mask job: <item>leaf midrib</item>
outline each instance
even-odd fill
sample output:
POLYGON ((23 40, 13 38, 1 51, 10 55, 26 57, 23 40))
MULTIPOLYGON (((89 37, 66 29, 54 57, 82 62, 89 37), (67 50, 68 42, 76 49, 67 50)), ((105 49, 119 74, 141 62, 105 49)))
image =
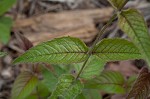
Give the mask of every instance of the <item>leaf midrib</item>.
POLYGON ((142 44, 140 39, 138 38, 137 33, 134 29, 130 22, 126 17, 127 16, 124 16, 121 12, 121 14, 125 19, 131 28, 139 42, 144 50, 145 50, 143 44, 142 44))
MULTIPOLYGON (((73 54, 71 53, 78 54, 85 54, 85 56, 87 52, 62 52, 60 53, 59 51, 58 53, 54 53, 44 54, 35 55, 38 56, 49 56, 54 54, 58 54, 56 55, 61 54, 70 54, 68 53, 73 54)), ((31 57, 32 59, 32 56, 31 57)), ((33 55, 33 57, 34 57, 34 56, 33 55)), ((37 57, 36 56, 36 58, 37 58, 37 57)))
POLYGON ((23 88, 22 88, 20 93, 19 92, 17 96, 18 96, 19 98, 21 93, 22 95, 22 91, 26 88, 24 87, 27 86, 27 85, 35 76, 31 74, 30 78, 28 79, 23 88))
POLYGON ((140 56, 140 53, 136 53, 126 52, 91 52, 94 54, 100 53, 101 54, 139 54, 140 56))

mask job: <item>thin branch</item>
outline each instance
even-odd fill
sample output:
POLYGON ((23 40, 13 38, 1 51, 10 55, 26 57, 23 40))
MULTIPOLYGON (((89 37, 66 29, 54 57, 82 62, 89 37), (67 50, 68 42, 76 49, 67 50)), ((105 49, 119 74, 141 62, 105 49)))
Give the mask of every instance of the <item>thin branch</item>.
MULTIPOLYGON (((110 19, 107 23, 108 24, 104 25, 102 29, 98 32, 98 37, 97 35, 96 39, 90 48, 88 52, 87 51, 88 56, 84 63, 83 63, 82 67, 79 72, 77 76, 76 75, 76 80, 77 80, 86 66, 87 63, 90 57, 95 46, 99 40, 99 39, 105 31, 109 26, 110 25, 111 25, 113 21, 117 18, 117 14, 115 13, 110 19)), ((126 0, 122 6, 117 10, 119 11, 123 10, 122 9, 129 0, 126 0)))
POLYGON ((99 39, 103 33, 104 33, 107 28, 113 21, 117 16, 117 14, 114 14, 108 22, 101 30, 98 34, 97 38, 96 39, 91 47, 88 52, 87 51, 88 56, 84 63, 83 64, 83 65, 76 78, 77 80, 85 67, 86 65, 86 64, 88 61, 91 55, 94 48, 94 47, 99 40, 99 39))

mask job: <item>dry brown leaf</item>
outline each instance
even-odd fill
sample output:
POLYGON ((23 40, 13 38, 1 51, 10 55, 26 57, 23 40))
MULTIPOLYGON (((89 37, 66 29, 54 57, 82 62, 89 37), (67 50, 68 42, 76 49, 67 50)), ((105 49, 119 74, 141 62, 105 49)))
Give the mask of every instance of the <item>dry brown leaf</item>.
POLYGON ((132 88, 127 97, 127 99, 147 99, 148 95, 149 97, 150 91, 150 71, 149 73, 148 68, 144 68, 146 67, 142 68, 142 69, 139 75, 132 88))

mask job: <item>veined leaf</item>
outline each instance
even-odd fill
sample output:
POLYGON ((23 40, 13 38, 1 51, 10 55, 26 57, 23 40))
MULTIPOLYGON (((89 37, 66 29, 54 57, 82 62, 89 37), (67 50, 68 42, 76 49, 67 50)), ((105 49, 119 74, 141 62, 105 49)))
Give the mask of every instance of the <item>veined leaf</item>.
POLYGON ((125 93, 125 88, 124 90, 123 86, 125 82, 123 75, 118 72, 110 71, 104 71, 100 76, 93 79, 87 82, 85 86, 86 88, 99 89, 100 89, 108 93, 115 93, 120 94, 125 93))
POLYGON ((83 89, 83 94, 86 98, 84 99, 102 99, 102 97, 99 90, 95 89, 85 89, 84 91, 83 89))
POLYGON ((100 90, 94 89, 84 89, 82 93, 77 96, 76 99, 102 99, 102 97, 100 93, 100 90))
POLYGON ((12 91, 12 99, 23 99, 27 97, 33 90, 36 86, 38 82, 38 78, 31 73, 26 71, 24 72, 23 72, 19 75, 15 81, 12 91))
POLYGON ((87 46, 80 40, 76 38, 70 37, 61 37, 63 38, 59 38, 46 42, 45 42, 37 46, 32 48, 29 50, 24 54, 15 60, 14 63, 25 63, 23 62, 30 63, 40 62, 53 63, 61 63, 65 64, 81 62, 85 60, 87 58, 87 54, 86 54, 88 50, 87 46))
POLYGON ((55 90, 54 90, 52 94, 48 99, 57 99, 57 97, 62 97, 64 99, 73 99, 78 95, 80 94, 83 88, 83 86, 79 80, 75 81, 75 78, 71 75, 62 75, 59 80, 55 90))
POLYGON ((83 93, 81 93, 74 99, 86 99, 86 98, 83 93))
MULTIPOLYGON (((90 79, 95 77, 99 75, 101 75, 99 74, 103 71, 105 63, 105 62, 94 56, 91 56, 87 64, 86 65, 85 69, 83 71, 80 76, 81 77, 86 79, 90 79)), ((77 73, 80 71, 83 64, 84 63, 77 63, 79 64, 74 64, 74 66, 77 71, 77 73)))
POLYGON ((93 51, 93 55, 95 55, 99 57, 100 58, 102 59, 100 60, 107 61, 114 61, 123 60, 136 59, 140 59, 141 57, 140 53, 139 51, 133 43, 123 39, 105 39, 103 40, 96 45, 93 51))
POLYGON ((2 52, 0 52, 0 57, 2 57, 6 55, 6 53, 2 52))
POLYGON ((137 10, 133 9, 128 9, 130 10, 122 11, 119 15, 118 13, 119 19, 119 25, 122 30, 128 35, 139 49, 142 54, 145 58, 149 64, 150 66, 150 36, 148 32, 148 29, 146 25, 146 22, 145 22, 143 17, 137 10))
POLYGON ((50 93, 50 91, 49 91, 47 86, 44 85, 46 84, 44 84, 41 82, 40 82, 37 87, 36 91, 38 92, 36 93, 40 93, 39 94, 42 98, 43 99, 47 99, 49 97, 50 93))
POLYGON ((48 88, 51 92, 55 87, 58 80, 58 78, 51 72, 44 68, 42 70, 42 74, 44 79, 42 81, 48 88))
POLYGON ((12 24, 12 19, 8 17, 0 17, 0 41, 4 43, 5 44, 9 41, 10 35, 10 31, 12 24))
POLYGON ((61 75, 66 73, 67 72, 58 66, 52 66, 54 67, 53 70, 53 71, 48 69, 48 68, 43 67, 45 66, 41 66, 41 71, 44 79, 42 81, 48 88, 50 91, 53 91, 56 86, 56 85, 58 81, 58 77, 61 75))
POLYGON ((120 9, 124 4, 126 1, 127 0, 108 0, 111 5, 116 9, 120 9))
POLYGON ((150 73, 147 68, 143 68, 140 73, 139 76, 135 82, 130 92, 127 97, 127 99, 147 99, 150 93, 150 73))
POLYGON ((47 99, 49 97, 50 93, 47 86, 45 86, 45 84, 41 82, 39 82, 35 90, 27 97, 24 99, 38 99, 40 97, 42 99, 47 99))
POLYGON ((47 99, 49 97, 50 93, 50 91, 49 91, 47 86, 44 85, 46 84, 44 84, 41 82, 40 82, 37 87, 36 91, 38 92, 36 93, 40 93, 39 94, 42 98, 43 99, 47 99))
POLYGON ((12 6, 16 1, 17 0, 0 0, 0 16, 4 14, 7 10, 11 8, 12 6))
POLYGON ((31 95, 25 98, 26 99, 38 99, 39 98, 36 93, 35 94, 31 94, 31 95))

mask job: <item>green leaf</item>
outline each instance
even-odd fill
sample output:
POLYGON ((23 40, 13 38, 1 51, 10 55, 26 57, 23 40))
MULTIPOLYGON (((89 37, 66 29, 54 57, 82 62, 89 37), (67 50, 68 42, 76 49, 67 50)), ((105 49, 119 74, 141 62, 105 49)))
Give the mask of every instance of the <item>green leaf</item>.
POLYGON ((55 76, 52 72, 45 68, 42 68, 42 74, 44 79, 42 81, 48 88, 51 92, 55 87, 58 80, 57 76, 55 76))
POLYGON ((142 54, 145 58, 149 64, 150 66, 150 36, 148 32, 148 29, 146 25, 146 21, 145 23, 143 16, 136 10, 134 9, 130 9, 128 10, 122 11, 119 15, 118 13, 119 21, 119 25, 122 30, 129 36, 134 43, 139 49, 142 54))
POLYGON ((93 79, 87 82, 85 86, 86 88, 99 89, 104 91, 108 93, 112 93, 121 94, 125 93, 125 88, 124 90, 123 86, 125 82, 123 75, 118 72, 110 71, 106 71, 102 73, 101 74, 100 76, 93 79))
POLYGON ((0 52, 0 57, 2 57, 6 55, 8 55, 4 52, 0 52))
POLYGON ((7 13, 7 9, 8 11, 16 1, 17 0, 0 0, 0 16, 4 14, 6 11, 7 13))
POLYGON ((84 89, 82 93, 78 95, 75 99, 102 99, 102 97, 100 91, 101 90, 93 89, 84 89))
POLYGON ((86 99, 86 98, 83 93, 81 93, 74 99, 86 99))
POLYGON ((123 60, 136 59, 140 59, 141 57, 141 55, 139 51, 133 43, 126 40, 117 38, 118 39, 104 39, 96 45, 93 51, 93 55, 95 55, 99 57, 100 58, 102 59, 100 60, 107 61, 116 61, 123 60))
POLYGON ((38 78, 31 73, 31 72, 26 71, 24 72, 23 72, 19 75, 15 81, 14 85, 12 89, 12 99, 23 99, 27 97, 32 92, 36 86, 38 82, 38 78))
POLYGON ((120 9, 124 4, 126 1, 127 0, 108 0, 111 5, 116 9, 120 9))
POLYGON ((38 99, 39 98, 37 94, 35 93, 36 94, 31 94, 31 95, 25 98, 26 99, 38 99))
POLYGON ((56 88, 53 92, 52 95, 47 99, 57 99, 57 97, 62 97, 64 99, 73 99, 80 94, 83 88, 83 86, 79 80, 75 81, 75 78, 71 75, 62 75, 59 80, 56 88))
POLYGON ((56 85, 58 81, 58 77, 61 75, 66 73, 67 72, 58 66, 52 66, 55 68, 51 68, 54 70, 53 71, 48 69, 49 68, 45 68, 45 66, 42 66, 41 69, 42 74, 44 79, 42 81, 48 88, 50 91, 53 91, 56 86, 56 85))
MULTIPOLYGON (((87 63, 86 67, 85 68, 81 74, 80 76, 81 78, 90 79, 95 77, 99 75, 104 69, 105 62, 104 62, 98 58, 94 56, 91 56, 87 63)), ((74 64, 74 66, 77 71, 78 74, 79 72, 80 71, 83 64, 84 63, 77 63, 79 64, 74 64)))
POLYGON ((47 86, 45 86, 45 84, 41 82, 40 82, 37 87, 37 91, 36 89, 37 93, 39 93, 40 97, 42 97, 42 99, 47 99, 49 97, 50 93, 50 91, 49 91, 47 86))
POLYGON ((95 89, 85 89, 84 91, 83 89, 83 94, 85 97, 85 99, 102 99, 102 97, 99 90, 95 89))
POLYGON ((27 97, 24 99, 40 99, 38 98, 43 99, 47 99, 49 97, 50 93, 47 86, 45 86, 45 84, 41 82, 39 82, 35 90, 27 97))
POLYGON ((9 17, 1 16, 0 19, 0 23, 5 25, 10 28, 12 25, 12 19, 9 17))
POLYGON ((0 41, 4 43, 4 44, 8 43, 8 42, 10 38, 10 31, 12 24, 12 19, 8 17, 0 17, 0 41))
POLYGON ((60 63, 58 64, 62 63, 65 64, 81 62, 85 60, 87 58, 87 54, 86 54, 88 50, 87 46, 79 39, 71 37, 61 37, 63 38, 59 38, 46 42, 45 42, 37 46, 32 48, 24 54, 18 58, 14 61, 14 64, 19 63, 25 63, 23 62, 30 63, 42 62, 51 63, 55 63, 53 64, 60 63))

